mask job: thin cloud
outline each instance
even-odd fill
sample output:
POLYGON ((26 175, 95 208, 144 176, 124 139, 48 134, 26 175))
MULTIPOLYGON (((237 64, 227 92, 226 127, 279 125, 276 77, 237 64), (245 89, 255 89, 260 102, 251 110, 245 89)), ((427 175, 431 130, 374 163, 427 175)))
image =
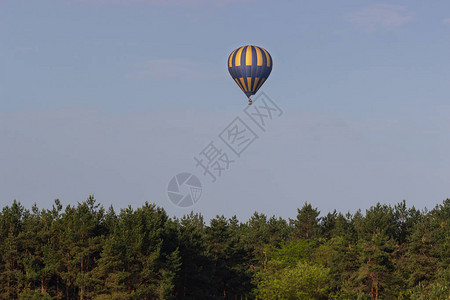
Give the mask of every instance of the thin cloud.
POLYGON ((450 25, 450 18, 446 18, 442 20, 442 23, 446 25, 450 25))
POLYGON ((379 28, 390 29, 395 28, 413 21, 414 19, 406 10, 404 6, 385 4, 375 4, 358 11, 353 12, 347 15, 347 20, 356 25, 360 26, 368 30, 375 30, 379 28))
POLYGON ((217 6, 219 7, 235 3, 244 3, 249 2, 254 0, 72 0, 76 2, 99 3, 113 3, 115 4, 120 3, 125 4, 140 3, 149 5, 162 7, 171 6, 217 6))
POLYGON ((142 69, 126 75, 127 78, 136 79, 148 78, 163 79, 204 79, 217 77, 217 75, 207 70, 206 66, 200 63, 182 59, 160 59, 151 61, 141 64, 140 69, 142 69))

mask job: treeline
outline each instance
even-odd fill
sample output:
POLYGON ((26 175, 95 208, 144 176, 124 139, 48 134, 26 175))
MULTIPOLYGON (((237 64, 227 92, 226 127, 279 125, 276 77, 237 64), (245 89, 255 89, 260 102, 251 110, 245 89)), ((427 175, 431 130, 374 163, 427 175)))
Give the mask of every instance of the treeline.
POLYGON ((163 209, 147 203, 138 209, 126 208, 117 213, 111 208, 106 210, 90 196, 86 201, 65 207, 56 199, 52 209, 39 209, 35 204, 30 211, 16 201, 2 209, 0 217, 0 299, 450 299, 450 198, 430 211, 408 208, 404 201, 394 206, 378 204, 365 211, 344 215, 335 211, 320 217, 319 211, 306 202, 298 212, 296 219, 285 220, 256 213, 246 222, 242 223, 235 217, 228 219, 220 215, 206 223, 201 215, 192 213, 180 219, 169 217, 163 209))

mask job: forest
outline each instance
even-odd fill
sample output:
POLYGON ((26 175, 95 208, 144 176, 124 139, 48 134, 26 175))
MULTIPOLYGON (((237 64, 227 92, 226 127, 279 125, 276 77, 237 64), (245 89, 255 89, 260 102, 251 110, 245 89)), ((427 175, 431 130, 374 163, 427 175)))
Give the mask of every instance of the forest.
POLYGON ((171 217, 161 208, 149 203, 135 209, 128 207, 117 212, 110 206, 107 210, 91 196, 86 201, 64 207, 57 198, 50 209, 25 208, 18 200, 3 208, 0 215, 0 299, 293 299, 450 299, 450 198, 430 210, 407 207, 405 200, 393 206, 379 203, 365 210, 345 214, 335 211, 323 214, 307 202, 298 210, 296 218, 288 220, 255 212, 248 221, 243 222, 234 217, 217 216, 207 222, 200 214, 191 213, 181 218, 171 217))

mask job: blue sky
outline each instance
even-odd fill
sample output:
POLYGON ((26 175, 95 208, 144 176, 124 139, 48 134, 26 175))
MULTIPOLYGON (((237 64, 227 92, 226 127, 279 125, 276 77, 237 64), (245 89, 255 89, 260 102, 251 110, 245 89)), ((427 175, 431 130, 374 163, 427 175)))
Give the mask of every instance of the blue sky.
POLYGON ((325 213, 333 209, 345 212, 368 208, 378 202, 394 204, 404 200, 419 208, 432 207, 449 196, 449 150, 450 126, 447 121, 450 110, 450 4, 446 1, 369 1, 143 0, 72 0, 10 1, 0 0, 0 200, 3 207, 16 199, 29 207, 35 202, 41 207, 49 207, 56 197, 66 204, 75 204, 93 193, 100 203, 118 208, 130 205, 137 207, 148 201, 162 206, 172 215, 180 216, 192 210, 203 213, 207 218, 220 214, 247 219, 254 211, 295 218, 295 209, 307 201, 325 213), (231 79, 226 68, 227 57, 235 48, 248 44, 264 47, 273 57, 275 68, 262 90, 282 108, 284 114, 271 125, 218 181, 211 185, 195 165, 193 158, 246 108, 246 98, 231 79), (167 183, 173 175, 184 171, 196 173, 204 185, 203 196, 192 208, 177 208, 166 198, 167 183))

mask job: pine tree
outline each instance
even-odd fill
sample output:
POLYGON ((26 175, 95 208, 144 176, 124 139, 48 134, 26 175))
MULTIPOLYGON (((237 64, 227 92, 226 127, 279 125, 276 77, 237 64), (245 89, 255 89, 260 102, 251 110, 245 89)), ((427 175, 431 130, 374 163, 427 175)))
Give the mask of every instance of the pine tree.
POLYGON ((290 220, 290 222, 293 227, 293 234, 295 238, 299 238, 310 239, 314 237, 318 233, 319 227, 319 219, 318 217, 320 213, 317 209, 312 208, 311 204, 306 202, 301 209, 297 209, 298 212, 296 220, 290 220))
POLYGON ((23 254, 19 235, 22 231, 23 223, 23 219, 25 212, 24 207, 18 202, 15 199, 11 207, 6 206, 2 211, 0 218, 0 232, 1 246, 0 250, 2 266, 0 276, 0 282, 3 282, 0 286, 0 297, 3 299, 18 299, 18 292, 24 288, 24 281, 22 280, 23 268, 19 259, 23 254))

